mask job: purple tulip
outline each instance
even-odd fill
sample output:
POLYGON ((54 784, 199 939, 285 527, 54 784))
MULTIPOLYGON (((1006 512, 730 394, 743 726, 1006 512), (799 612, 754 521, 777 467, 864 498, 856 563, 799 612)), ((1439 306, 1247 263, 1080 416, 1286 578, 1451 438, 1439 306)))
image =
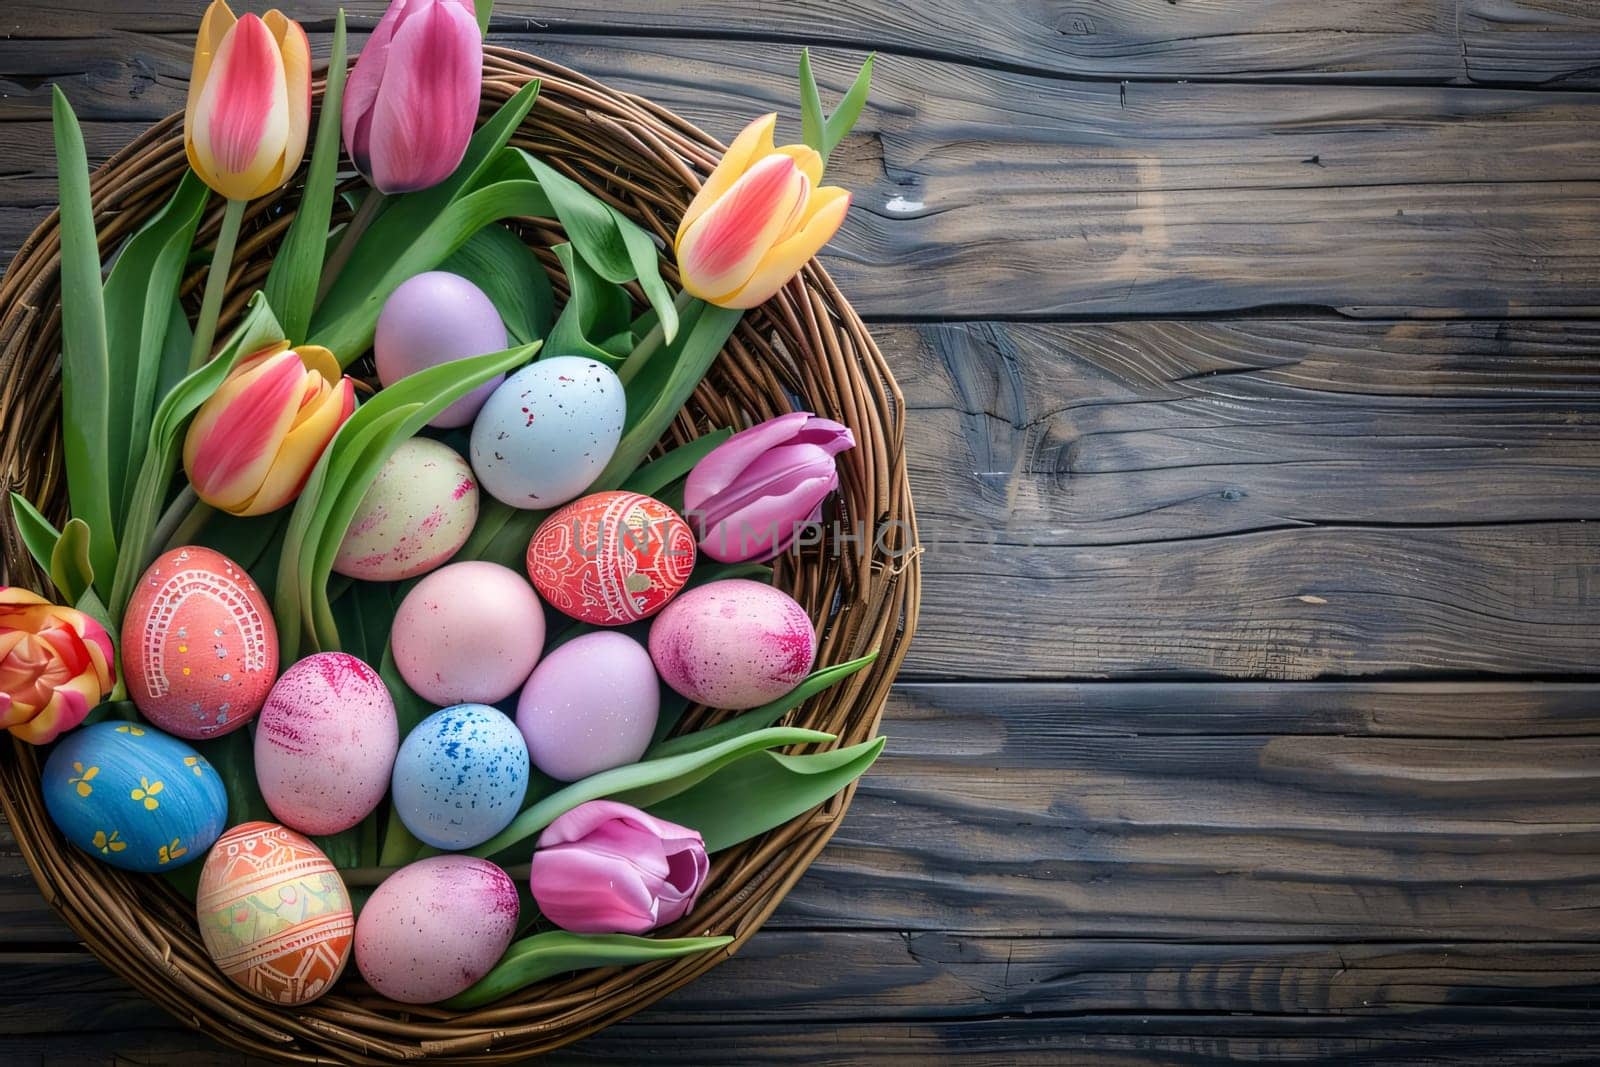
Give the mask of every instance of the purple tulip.
POLYGON ((379 191, 389 194, 430 188, 447 178, 462 161, 479 108, 483 73, 482 37, 476 19, 473 0, 393 0, 360 56, 345 88, 342 117, 345 146, 357 167, 379 191))
POLYGON ((690 914, 706 880, 710 864, 700 833, 656 818, 626 804, 602 799, 583 803, 555 820, 541 835, 531 864, 531 892, 543 916, 570 932, 641 934, 690 914))
POLYGON ((840 484, 834 456, 854 446, 852 431, 840 424, 803 411, 777 417, 734 435, 703 458, 688 476, 685 492, 686 517, 697 526, 701 549, 712 558, 726 563, 769 559, 787 550, 802 525, 820 520, 822 502, 840 484))

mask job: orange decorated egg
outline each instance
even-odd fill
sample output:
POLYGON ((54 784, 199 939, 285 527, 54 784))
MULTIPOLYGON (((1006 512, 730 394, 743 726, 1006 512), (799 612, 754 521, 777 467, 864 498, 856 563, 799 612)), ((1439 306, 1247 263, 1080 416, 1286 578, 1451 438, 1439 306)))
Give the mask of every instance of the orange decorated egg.
POLYGON ((128 692, 142 713, 159 728, 185 739, 206 739, 240 728, 259 711, 277 676, 278 652, 275 624, 263 595, 241 566, 210 548, 180 547, 161 555, 142 575, 127 605, 122 628, 120 649, 128 692))
POLYGON ((696 542, 688 524, 666 504, 638 493, 611 491, 588 495, 558 510, 541 524, 527 548, 527 567, 532 582, 546 602, 567 615, 595 625, 624 625, 649 617, 666 605, 686 584, 695 562, 696 542))
POLYGON ((231 829, 216 841, 202 868, 196 899, 198 925, 209 956, 226 977, 262 1000, 281 1005, 304 1005, 322 995, 337 981, 350 957, 355 922, 348 893, 336 868, 309 839, 280 825, 251 821, 231 829))

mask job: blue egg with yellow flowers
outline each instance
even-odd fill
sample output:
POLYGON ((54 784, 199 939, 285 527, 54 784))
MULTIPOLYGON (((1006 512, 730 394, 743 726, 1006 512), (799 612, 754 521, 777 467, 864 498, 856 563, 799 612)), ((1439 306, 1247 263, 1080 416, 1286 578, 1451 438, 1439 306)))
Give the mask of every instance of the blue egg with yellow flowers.
POLYGON ((63 736, 46 762, 42 778, 43 798, 52 821, 69 841, 95 858, 128 871, 155 872, 177 868, 202 857, 226 826, 227 793, 214 767, 191 746, 146 724, 106 720, 63 736))

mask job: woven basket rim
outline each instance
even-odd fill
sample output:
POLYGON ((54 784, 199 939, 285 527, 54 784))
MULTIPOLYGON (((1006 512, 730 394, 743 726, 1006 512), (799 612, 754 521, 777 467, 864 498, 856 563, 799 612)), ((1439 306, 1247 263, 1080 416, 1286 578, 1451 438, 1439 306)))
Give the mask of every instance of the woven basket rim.
MULTIPOLYGON (((507 1062, 558 1048, 647 1006, 733 954, 759 928, 837 830, 855 785, 807 815, 716 856, 711 883, 694 914, 663 934, 726 933, 736 940, 719 952, 551 979, 482 1009, 458 1013, 388 1003, 348 976, 326 998, 292 1010, 255 1000, 215 971, 200 945, 189 904, 161 881, 103 866, 62 841, 42 809, 38 751, 16 740, 0 749, 0 804, 43 895, 105 964, 184 1022, 244 1051, 289 1060, 507 1062)), ((830 557, 820 552, 780 561, 776 583, 800 599, 819 623, 819 663, 837 663, 877 646, 881 655, 870 667, 802 705, 783 721, 832 729, 842 746, 875 737, 888 692, 915 629, 920 592, 919 551, 902 444, 905 405, 888 367, 867 328, 815 260, 769 304, 749 314, 667 436, 678 444, 716 426, 742 424, 805 404, 852 427, 859 446, 841 457, 841 514, 887 534, 830 557)), ((677 216, 724 149, 714 138, 662 107, 526 53, 490 45, 485 59, 484 118, 530 78, 543 81, 539 101, 515 137, 668 241, 677 216)), ((23 243, 0 285, 0 440, 9 486, 58 518, 66 509, 58 441, 59 215, 53 211, 23 243)), ((104 255, 159 207, 184 169, 180 113, 153 125, 96 171, 91 186, 104 255)), ((287 190, 252 203, 223 314, 224 328, 259 284, 268 255, 286 227, 296 179, 287 190)), ((8 518, 4 526, 4 582, 47 589, 8 518)), ((515 226, 564 286, 548 246, 561 232, 550 220, 519 220, 515 226)), ((203 244, 216 229, 221 208, 211 204, 196 241, 203 244)), ((714 722, 715 714, 692 708, 679 730, 714 722)), ((185 280, 190 299, 201 275, 185 280)))

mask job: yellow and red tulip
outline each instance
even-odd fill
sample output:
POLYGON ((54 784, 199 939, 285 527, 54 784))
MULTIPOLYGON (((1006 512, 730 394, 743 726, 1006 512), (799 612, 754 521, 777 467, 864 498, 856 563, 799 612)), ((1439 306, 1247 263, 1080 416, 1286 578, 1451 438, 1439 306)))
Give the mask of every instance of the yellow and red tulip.
POLYGON ((320 455, 355 408, 353 381, 341 375, 337 360, 329 350, 314 346, 289 347, 287 342, 280 342, 241 361, 202 406, 190 426, 184 445, 184 466, 199 498, 220 510, 243 516, 265 514, 297 498, 320 455))
POLYGON ((805 145, 774 146, 775 113, 758 118, 738 136, 688 208, 678 230, 675 245, 683 286, 691 295, 725 308, 748 309, 765 302, 795 275, 839 229, 850 205, 850 194, 842 188, 821 186, 823 159, 817 151, 805 145))
POLYGON ((237 18, 224 0, 214 0, 205 14, 197 40, 185 118, 185 142, 190 165, 208 186, 229 200, 245 201, 267 194, 285 183, 298 167, 304 155, 310 121, 311 79, 309 46, 303 28, 277 10, 237 18))
POLYGON ((116 685, 116 668, 112 641, 102 624, 76 609, 54 605, 28 590, 16 587, 0 587, 0 727, 33 744, 45 744, 77 725, 116 685))

